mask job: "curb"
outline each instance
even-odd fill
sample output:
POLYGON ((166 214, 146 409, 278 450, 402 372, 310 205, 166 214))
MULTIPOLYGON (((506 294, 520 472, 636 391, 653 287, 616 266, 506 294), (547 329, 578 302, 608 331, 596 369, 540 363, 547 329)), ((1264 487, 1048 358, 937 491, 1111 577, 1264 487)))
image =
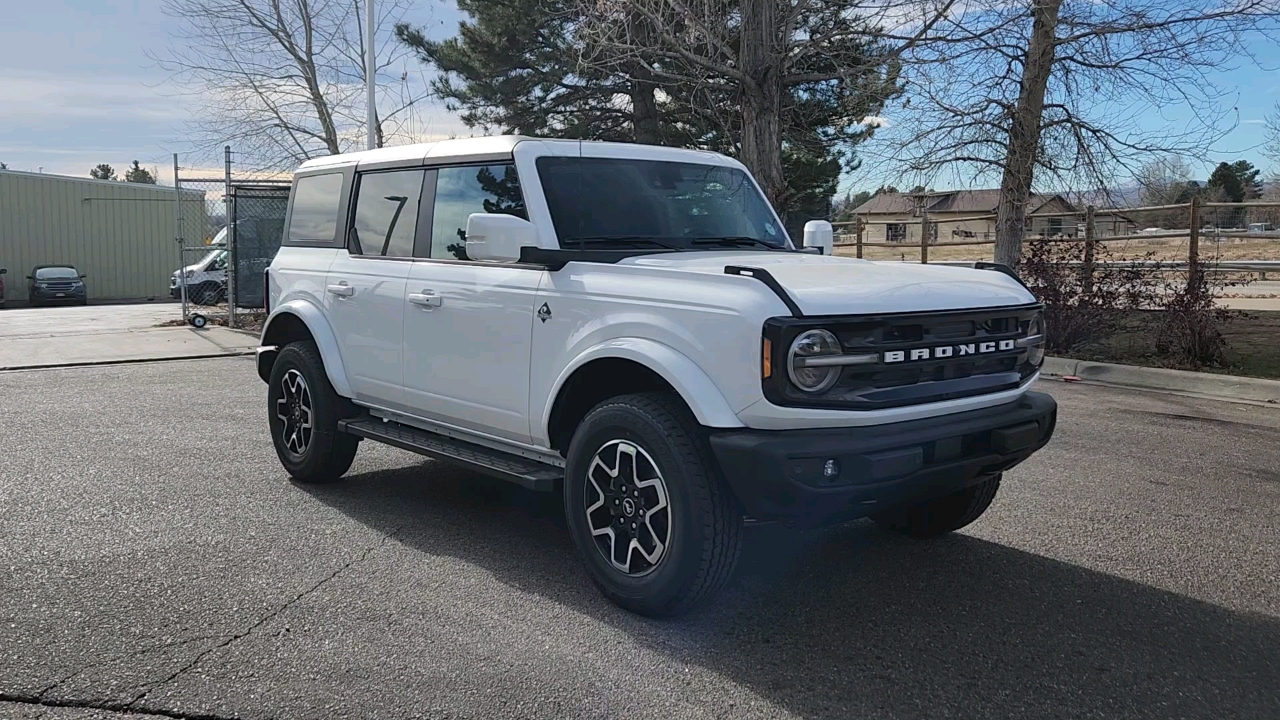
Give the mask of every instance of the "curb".
POLYGON ((1081 380, 1123 387, 1208 396, 1216 398, 1280 405, 1280 381, 1200 372, 1133 366, 1047 356, 1041 371, 1043 375, 1053 377, 1073 376, 1081 380))
POLYGON ((232 357, 250 356, 256 354, 256 350, 234 350, 225 352, 163 357, 129 358, 113 360, 89 361, 27 365, 7 366, 0 367, 0 371, 5 373, 35 370, 63 369, 149 363, 167 362, 187 360, 199 360, 232 357))

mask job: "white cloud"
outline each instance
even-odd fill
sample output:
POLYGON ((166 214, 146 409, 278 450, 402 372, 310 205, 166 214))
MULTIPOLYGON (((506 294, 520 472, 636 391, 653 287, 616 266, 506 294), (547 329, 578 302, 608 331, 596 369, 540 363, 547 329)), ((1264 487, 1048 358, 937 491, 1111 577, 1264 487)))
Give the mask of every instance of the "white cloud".
POLYGON ((880 116, 865 116, 858 123, 864 126, 878 128, 890 127, 890 122, 887 118, 880 116))
POLYGON ((178 120, 186 116, 182 98, 161 96, 160 89, 148 87, 139 77, 70 75, 27 71, 9 71, 0 76, 0 96, 6 99, 0 106, 0 122, 12 123, 29 122, 64 122, 70 119, 97 118, 114 122, 129 120, 141 121, 178 120))

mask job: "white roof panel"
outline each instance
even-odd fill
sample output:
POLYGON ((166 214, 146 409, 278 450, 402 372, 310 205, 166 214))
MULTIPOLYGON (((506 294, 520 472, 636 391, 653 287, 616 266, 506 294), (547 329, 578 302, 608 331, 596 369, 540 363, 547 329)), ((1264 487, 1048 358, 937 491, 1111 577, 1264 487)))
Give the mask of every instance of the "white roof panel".
POLYGON ((523 142, 537 143, 543 150, 540 154, 555 155, 628 158, 679 161, 742 167, 737 161, 714 152, 626 143, 535 138, 514 135, 450 139, 436 142, 397 146, 347 153, 308 160, 298 170, 306 170, 337 166, 384 167, 399 164, 477 160, 492 161, 511 157, 516 146, 523 142))

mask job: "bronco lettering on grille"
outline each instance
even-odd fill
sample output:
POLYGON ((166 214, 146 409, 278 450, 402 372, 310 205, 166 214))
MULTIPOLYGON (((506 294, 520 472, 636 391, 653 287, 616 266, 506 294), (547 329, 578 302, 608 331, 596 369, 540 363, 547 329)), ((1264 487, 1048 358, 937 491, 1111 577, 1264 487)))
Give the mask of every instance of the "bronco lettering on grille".
POLYGON ((956 345, 947 345, 903 350, 887 351, 882 354, 882 363, 889 364, 949 358, 955 356, 979 355, 1016 350, 1015 340, 1011 339, 956 345))

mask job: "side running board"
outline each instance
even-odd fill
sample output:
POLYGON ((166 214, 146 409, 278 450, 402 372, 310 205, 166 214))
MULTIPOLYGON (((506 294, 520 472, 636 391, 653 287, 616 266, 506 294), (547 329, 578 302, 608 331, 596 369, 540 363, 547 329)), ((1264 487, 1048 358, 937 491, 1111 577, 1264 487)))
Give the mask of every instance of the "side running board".
POLYGON ((384 421, 375 417, 339 420, 339 430, 447 462, 514 483, 533 491, 552 491, 563 476, 563 469, 479 445, 441 435, 392 421, 384 421))

